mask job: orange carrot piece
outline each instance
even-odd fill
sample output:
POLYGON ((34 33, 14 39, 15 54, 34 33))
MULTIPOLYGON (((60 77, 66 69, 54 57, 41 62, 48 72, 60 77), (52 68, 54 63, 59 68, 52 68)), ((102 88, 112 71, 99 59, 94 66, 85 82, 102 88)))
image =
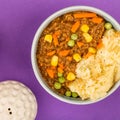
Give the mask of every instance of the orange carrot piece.
POLYGON ((72 57, 68 56, 65 58, 69 61, 72 61, 72 57))
POLYGON ((54 78, 55 74, 55 72, 51 69, 47 68, 46 70, 50 78, 54 78))
POLYGON ((78 40, 77 44, 79 48, 80 47, 84 45, 84 43, 83 42, 79 42, 78 40))
POLYGON ((58 66, 63 69, 64 69, 64 65, 60 63, 59 62, 58 66))
POLYGON ((64 70, 64 65, 60 63, 58 64, 59 68, 58 66, 58 71, 59 73, 63 73, 64 72, 63 68, 64 70))
POLYGON ((100 23, 104 20, 103 19, 99 17, 95 17, 90 20, 94 23, 100 24, 98 23, 100 23))
POLYGON ((90 18, 98 16, 94 13, 90 13, 86 12, 84 13, 76 13, 73 15, 75 19, 76 18, 90 18))
POLYGON ((59 43, 58 44, 58 39, 56 34, 53 34, 53 42, 56 47, 59 43))
POLYGON ((59 73, 63 73, 64 72, 62 68, 60 67, 58 67, 58 71, 59 73))
POLYGON ((68 55, 70 51, 71 50, 63 50, 58 53, 60 56, 64 56, 64 57, 68 55))
POLYGON ((71 31, 74 33, 76 32, 80 25, 80 22, 78 21, 76 22, 72 25, 71 31))
POLYGON ((55 54, 57 52, 54 50, 49 52, 48 51, 47 56, 51 56, 55 54))
POLYGON ((86 59, 92 55, 93 54, 89 52, 83 57, 86 59))
POLYGON ((99 44, 98 42, 97 49, 99 49, 103 47, 103 45, 102 40, 99 44))

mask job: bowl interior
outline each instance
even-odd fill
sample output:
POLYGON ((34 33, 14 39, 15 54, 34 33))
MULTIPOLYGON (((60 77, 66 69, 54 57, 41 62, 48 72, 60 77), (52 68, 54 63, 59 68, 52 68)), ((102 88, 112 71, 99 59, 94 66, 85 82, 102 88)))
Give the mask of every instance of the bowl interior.
POLYGON ((120 26, 118 22, 111 16, 103 11, 99 9, 87 6, 74 6, 72 7, 65 8, 61 10, 60 10, 57 12, 56 12, 49 17, 41 24, 36 33, 32 44, 31 57, 32 64, 33 70, 37 79, 43 88, 50 94, 56 98, 64 102, 74 104, 89 104, 97 102, 105 98, 115 91, 119 86, 120 85, 120 81, 117 82, 114 86, 108 93, 104 98, 99 99, 95 101, 87 100, 82 101, 82 100, 74 98, 67 98, 67 97, 56 94, 53 90, 52 91, 43 79, 41 75, 37 64, 36 55, 37 46, 39 38, 40 38, 41 34, 45 28, 46 28, 49 23, 57 17, 63 15, 63 14, 75 11, 85 11, 94 12, 103 17, 105 20, 110 22, 116 30, 120 30, 120 26))

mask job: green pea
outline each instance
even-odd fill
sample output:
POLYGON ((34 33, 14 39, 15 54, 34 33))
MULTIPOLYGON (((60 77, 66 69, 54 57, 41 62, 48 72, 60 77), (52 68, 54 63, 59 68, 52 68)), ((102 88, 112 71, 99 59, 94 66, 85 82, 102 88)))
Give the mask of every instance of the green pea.
POLYGON ((63 74, 58 72, 57 76, 58 74, 58 77, 62 77, 63 75, 63 74))
POLYGON ((61 89, 61 83, 57 82, 54 83, 54 88, 57 89, 61 89))
POLYGON ((58 79, 59 83, 64 83, 65 82, 65 78, 63 77, 59 77, 58 79))
POLYGON ((72 34, 71 37, 72 40, 77 40, 78 39, 78 35, 76 34, 72 34))
POLYGON ((69 47, 73 47, 75 45, 75 41, 73 40, 69 40, 68 43, 67 43, 69 47))
POLYGON ((74 98, 78 97, 78 94, 76 92, 72 92, 72 97, 74 98))
POLYGON ((71 91, 66 91, 65 94, 68 98, 69 97, 71 96, 71 91))
POLYGON ((110 29, 112 28, 112 24, 108 22, 106 23, 105 24, 105 29, 109 30, 110 29))

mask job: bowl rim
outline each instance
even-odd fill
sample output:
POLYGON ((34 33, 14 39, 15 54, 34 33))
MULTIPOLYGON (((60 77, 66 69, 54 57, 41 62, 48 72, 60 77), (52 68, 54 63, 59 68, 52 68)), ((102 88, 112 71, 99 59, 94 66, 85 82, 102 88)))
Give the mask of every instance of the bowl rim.
POLYGON ((34 73, 36 78, 40 84, 44 89, 47 92, 55 98, 57 98, 59 100, 63 102, 72 104, 77 105, 81 105, 92 104, 100 101, 106 98, 114 92, 120 85, 120 81, 117 82, 114 86, 108 93, 105 97, 99 99, 94 101, 88 100, 82 100, 84 101, 76 100, 66 99, 66 97, 61 96, 57 94, 47 86, 44 80, 42 80, 42 77, 40 73, 37 65, 36 54, 37 47, 36 47, 38 43, 38 41, 42 32, 52 20, 56 19, 55 18, 60 16, 66 13, 72 12, 75 11, 85 11, 94 12, 99 15, 103 17, 105 20, 110 21, 115 28, 116 30, 120 30, 120 26, 118 22, 110 15, 102 10, 95 7, 87 6, 72 6, 64 8, 60 10, 59 10, 51 15, 47 18, 45 20, 38 28, 33 39, 31 50, 31 62, 33 70, 34 73))

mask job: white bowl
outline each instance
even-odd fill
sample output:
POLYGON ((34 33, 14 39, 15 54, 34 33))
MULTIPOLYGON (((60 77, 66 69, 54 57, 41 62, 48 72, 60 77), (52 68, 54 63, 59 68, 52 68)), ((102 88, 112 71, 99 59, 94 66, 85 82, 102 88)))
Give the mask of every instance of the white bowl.
POLYGON ((57 94, 53 91, 49 87, 43 79, 39 70, 37 63, 36 57, 36 53, 38 41, 40 37, 40 36, 43 31, 51 21, 55 19, 55 18, 64 14, 67 13, 75 11, 87 11, 94 12, 101 16, 107 21, 111 22, 113 26, 116 30, 120 30, 120 26, 118 22, 111 16, 105 12, 99 9, 93 7, 85 6, 73 6, 71 7, 65 8, 56 12, 49 17, 41 24, 36 33, 33 40, 31 54, 31 58, 33 70, 37 79, 41 85, 49 94, 62 101, 68 103, 75 104, 79 105, 88 104, 94 103, 100 101, 104 99, 114 92, 120 85, 120 81, 117 82, 104 98, 99 99, 95 101, 87 100, 83 100, 85 101, 75 98, 76 99, 72 98, 69 98, 61 96, 57 94))

